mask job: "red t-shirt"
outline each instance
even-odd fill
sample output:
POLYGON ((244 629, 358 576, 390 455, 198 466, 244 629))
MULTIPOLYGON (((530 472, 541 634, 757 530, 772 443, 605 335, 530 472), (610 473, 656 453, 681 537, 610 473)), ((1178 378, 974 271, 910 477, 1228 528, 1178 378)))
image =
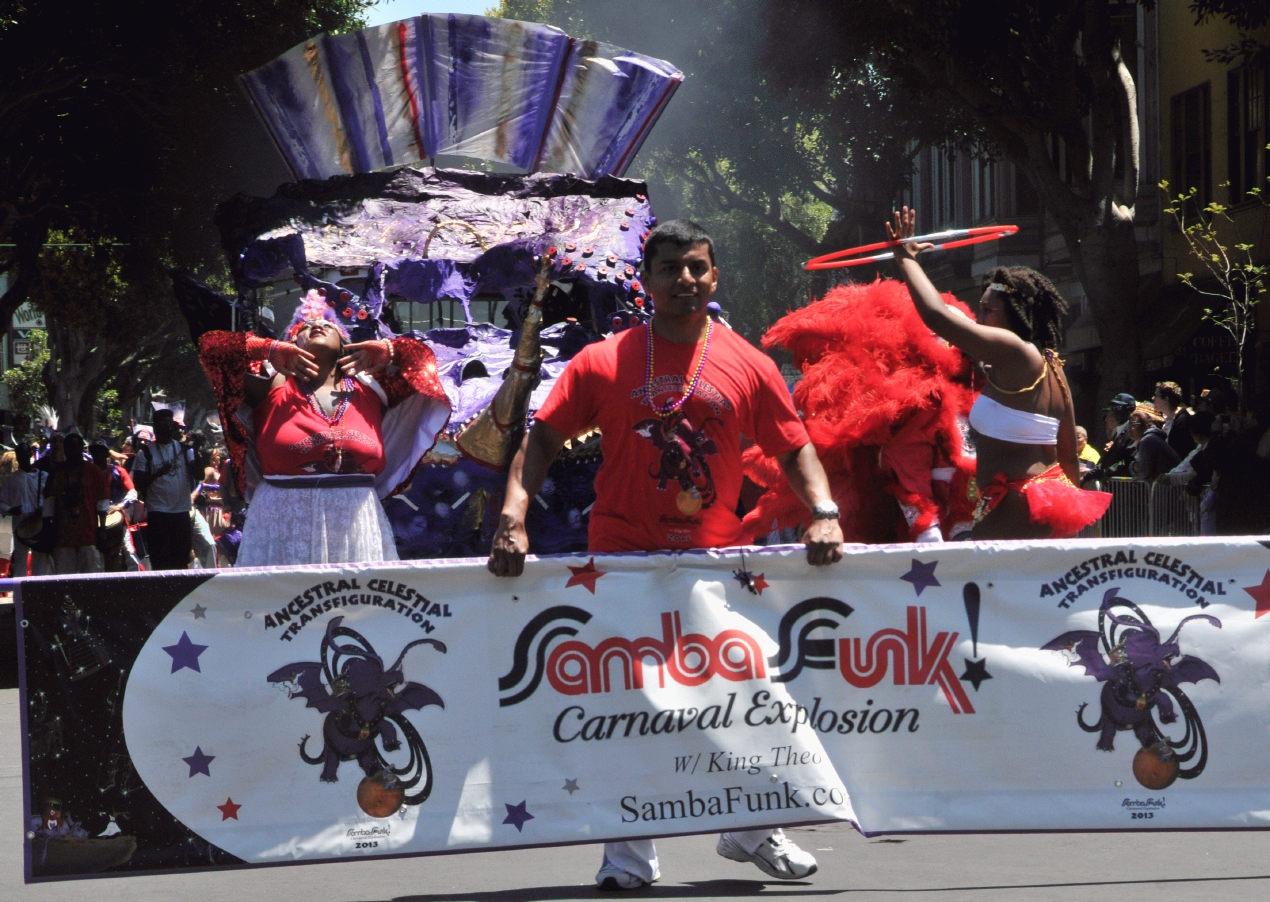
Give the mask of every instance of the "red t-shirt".
MULTIPOLYGON (((755 440, 766 454, 774 456, 802 447, 809 439, 775 363, 725 326, 716 324, 701 381, 693 397, 680 409, 684 417, 668 429, 646 399, 647 325, 584 348, 568 365, 535 417, 569 437, 597 425, 602 433, 603 461, 595 482, 597 500, 590 513, 589 548, 595 552, 720 547, 739 543, 741 523, 735 513, 742 483, 741 435, 755 440)), ((655 402, 663 405, 680 396, 701 353, 701 344, 679 344, 655 337, 653 392, 655 402)))
POLYGON ((343 452, 339 472, 378 475, 385 467, 382 433, 383 402, 375 392, 356 380, 349 405, 338 424, 331 425, 313 409, 306 395, 294 378, 288 378, 285 383, 272 389, 253 412, 256 435, 256 450, 263 474, 267 476, 300 475, 335 472, 336 446, 343 452))
POLYGON ((109 484, 107 476, 90 461, 85 461, 79 469, 77 479, 82 498, 74 497, 75 484, 69 479, 66 464, 57 464, 47 479, 45 495, 57 499, 55 506, 55 522, 57 533, 56 548, 67 548, 96 545, 97 503, 109 498, 109 484))

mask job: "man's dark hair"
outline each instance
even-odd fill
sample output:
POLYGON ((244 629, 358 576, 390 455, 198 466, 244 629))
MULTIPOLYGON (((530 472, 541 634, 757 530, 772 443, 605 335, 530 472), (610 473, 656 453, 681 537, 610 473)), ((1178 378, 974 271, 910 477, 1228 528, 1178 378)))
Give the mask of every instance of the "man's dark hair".
POLYGON ((1197 436, 1206 439, 1211 437, 1212 428, 1216 418, 1210 411, 1200 411, 1191 416, 1187 422, 1189 430, 1193 436, 1197 436))
POLYGON ((1177 383, 1169 381, 1162 381, 1155 384, 1154 393, 1162 399, 1168 402, 1173 409, 1179 409, 1183 403, 1183 395, 1182 390, 1177 383))
POLYGON ((174 412, 170 409, 162 408, 155 411, 153 419, 156 423, 160 419, 174 419, 174 412))
POLYGON ((1066 302, 1048 279, 1038 272, 1027 267, 997 267, 983 276, 983 284, 985 288, 994 283, 1005 286, 1004 296, 1007 302, 1003 307, 1012 330, 1024 340, 1043 348, 1058 350, 1063 343, 1065 329, 1063 319, 1067 312, 1066 302))
POLYGON ((63 441, 63 448, 68 460, 77 459, 82 459, 85 443, 83 437, 77 433, 71 433, 66 435, 63 441))
POLYGON ((700 244, 706 244, 712 268, 716 265, 714 245, 711 237, 697 222, 684 219, 676 219, 659 224, 650 233, 644 244, 643 271, 648 273, 648 266, 655 257, 658 248, 663 244, 669 244, 681 248, 688 248, 700 244))

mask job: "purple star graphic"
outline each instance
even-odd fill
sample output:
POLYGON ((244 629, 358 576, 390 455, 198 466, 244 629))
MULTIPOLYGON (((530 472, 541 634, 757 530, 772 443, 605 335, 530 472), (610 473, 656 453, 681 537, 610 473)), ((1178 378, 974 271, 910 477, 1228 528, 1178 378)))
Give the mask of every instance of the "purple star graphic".
POLYGON ((201 747, 196 746, 195 753, 191 756, 180 759, 189 765, 189 778, 201 773, 210 777, 210 771, 209 766, 216 756, 207 755, 201 751, 201 747))
POLYGON ((928 564, 923 563, 916 559, 912 559, 911 570, 899 579, 912 583, 918 596, 922 595, 923 590, 932 586, 937 587, 941 585, 933 574, 938 562, 934 561, 928 564))
POLYGON ((501 823, 514 825, 519 832, 523 832, 523 825, 527 820, 535 819, 533 815, 528 813, 526 809, 527 800, 522 800, 522 802, 514 806, 510 804, 504 803, 508 813, 506 819, 501 823))
POLYGON ((181 637, 177 644, 163 648, 172 658, 171 674, 183 668, 188 668, 201 673, 198 659, 200 654, 209 646, 192 643, 187 633, 183 632, 181 637))

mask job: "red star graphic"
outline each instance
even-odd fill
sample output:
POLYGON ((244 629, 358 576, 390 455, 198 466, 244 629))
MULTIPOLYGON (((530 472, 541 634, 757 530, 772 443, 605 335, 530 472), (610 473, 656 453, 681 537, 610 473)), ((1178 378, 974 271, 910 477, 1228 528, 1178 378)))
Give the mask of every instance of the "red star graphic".
POLYGON ((222 821, 232 818, 238 821, 238 812, 242 805, 233 803, 232 798, 227 798, 226 803, 217 807, 222 813, 222 821))
POLYGON ((1270 612, 1270 570, 1267 570, 1260 585, 1252 587, 1243 588, 1256 602, 1254 619, 1259 618, 1263 615, 1270 612))
POLYGON ((597 580, 605 574, 605 571, 596 570, 593 556, 584 567, 568 567, 572 574, 567 583, 566 588, 581 585, 585 586, 591 594, 595 595, 595 585, 597 580))
POLYGON ((757 593, 761 595, 764 589, 770 585, 764 578, 765 574, 760 573, 753 578, 753 585, 757 593))

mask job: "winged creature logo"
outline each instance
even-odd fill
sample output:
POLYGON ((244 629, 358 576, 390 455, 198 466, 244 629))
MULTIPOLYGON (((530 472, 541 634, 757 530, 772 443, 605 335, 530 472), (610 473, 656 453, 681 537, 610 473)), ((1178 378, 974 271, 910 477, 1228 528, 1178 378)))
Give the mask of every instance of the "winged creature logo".
POLYGON ((1118 587, 1107 591, 1099 610, 1097 631, 1081 630, 1064 633, 1041 647, 1072 654, 1071 666, 1084 666, 1086 673, 1104 684, 1100 696, 1101 716, 1093 725, 1085 721, 1083 713, 1088 704, 1081 703, 1076 718, 1083 731, 1100 733, 1096 748, 1112 752, 1117 731, 1132 731, 1141 745, 1133 764, 1135 778, 1148 789, 1163 789, 1179 778, 1192 780, 1202 772, 1207 762, 1207 740, 1202 721, 1194 705, 1181 686, 1205 680, 1221 681, 1217 672, 1202 659, 1181 653, 1178 637, 1186 622, 1203 620, 1220 629, 1220 620, 1207 614, 1184 617, 1166 640, 1137 604, 1118 596, 1118 587), (1180 713, 1182 736, 1174 740, 1163 728, 1178 723, 1180 713))
POLYGON ((369 815, 383 817, 406 805, 418 805, 428 798, 434 785, 431 764, 424 741, 405 713, 431 706, 445 707, 439 695, 427 686, 405 680, 401 664, 411 647, 427 644, 445 654, 445 644, 433 639, 418 639, 407 644, 391 667, 386 667, 367 639, 342 624, 343 617, 332 618, 320 645, 320 661, 291 663, 268 675, 268 682, 287 685, 290 698, 301 697, 308 706, 324 714, 322 752, 314 757, 307 753, 308 734, 300 740, 300 756, 307 764, 323 765, 319 780, 336 783, 340 762, 356 760, 366 776, 358 789, 358 802, 369 815), (394 764, 385 754, 401 750, 403 736, 408 753, 406 764, 394 764))
POLYGON ((658 491, 665 491, 671 481, 676 482, 680 488, 677 504, 682 514, 691 515, 713 506, 717 492, 706 457, 720 453, 716 444, 706 433, 705 425, 716 418, 709 418, 699 431, 684 417, 656 418, 643 419, 634 425, 633 431, 652 442, 660 455, 656 467, 650 467, 649 477, 658 480, 658 491))

